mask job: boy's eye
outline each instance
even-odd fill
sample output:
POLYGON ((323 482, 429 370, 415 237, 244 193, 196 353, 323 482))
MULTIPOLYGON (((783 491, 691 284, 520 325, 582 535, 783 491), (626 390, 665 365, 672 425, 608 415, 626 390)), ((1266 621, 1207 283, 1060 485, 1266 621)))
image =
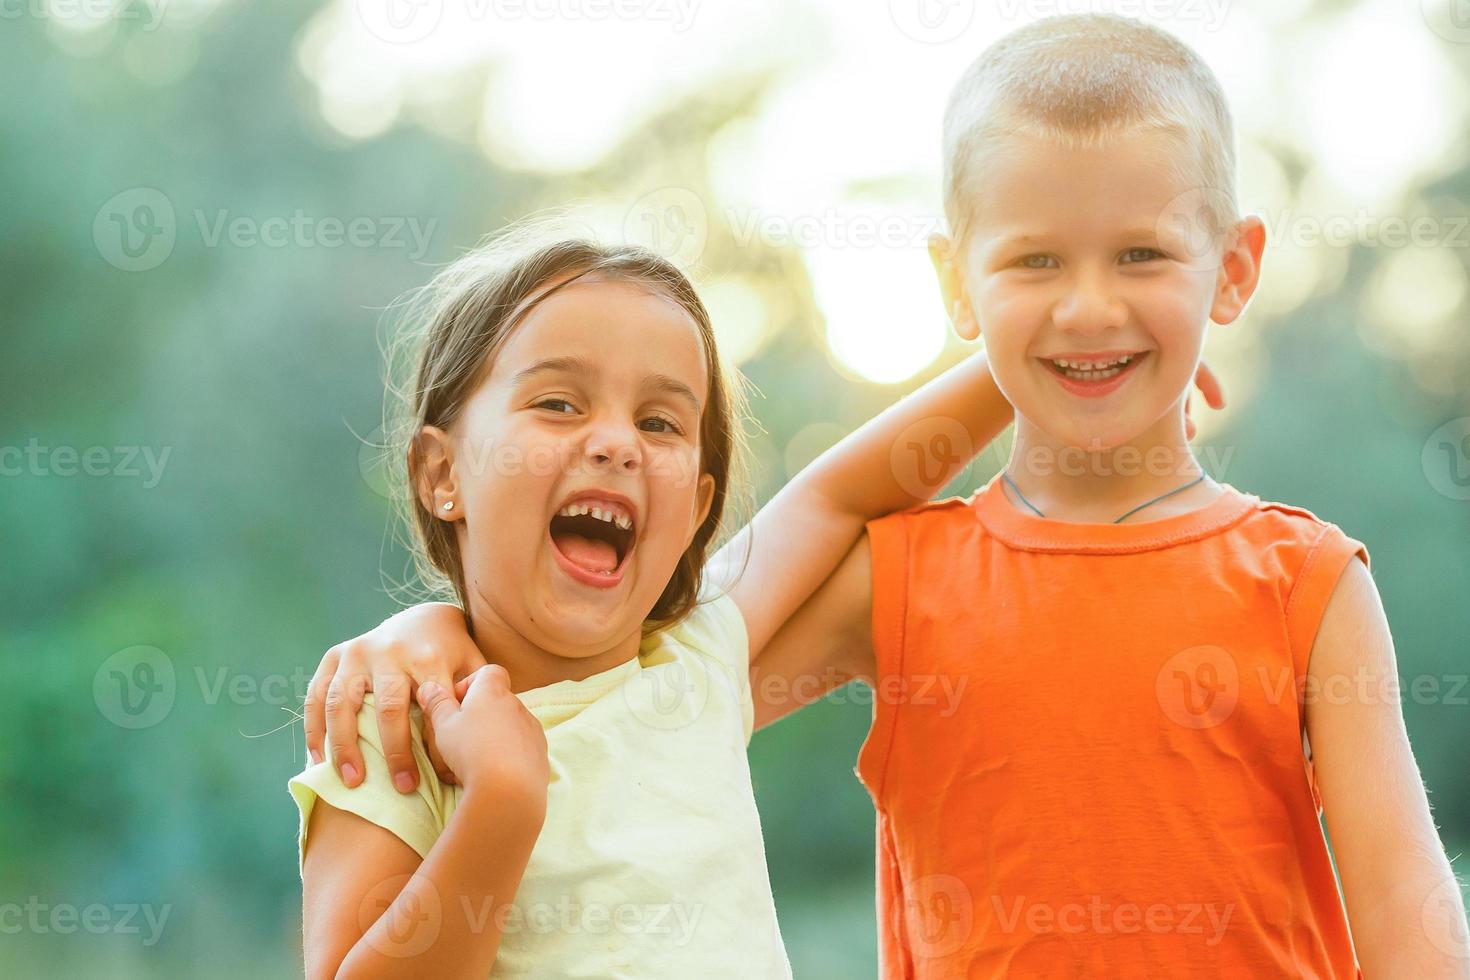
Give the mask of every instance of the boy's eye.
POLYGON ((1015 263, 1025 268, 1036 269, 1042 269, 1055 267, 1056 263, 1054 256, 1043 254, 1034 254, 1024 256, 1015 263))
POLYGON ((1137 247, 1125 251, 1122 257, 1123 261, 1128 263, 1145 262, 1155 258, 1163 258, 1162 253, 1153 248, 1141 247, 1137 247))
POLYGON ((575 408, 571 403, 564 399, 556 398, 550 398, 539 401, 535 407, 540 407, 549 408, 551 411, 564 414, 574 412, 575 408))

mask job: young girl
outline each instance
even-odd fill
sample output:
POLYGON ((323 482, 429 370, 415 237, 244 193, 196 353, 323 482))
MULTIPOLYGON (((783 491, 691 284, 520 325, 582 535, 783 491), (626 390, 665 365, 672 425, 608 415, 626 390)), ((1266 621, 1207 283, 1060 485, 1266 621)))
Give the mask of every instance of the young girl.
POLYGON ((788 977, 744 750, 753 725, 749 664, 798 605, 827 577, 870 519, 930 496, 971 454, 893 462, 900 434, 946 414, 970 446, 983 446, 1007 423, 1009 411, 978 357, 854 434, 803 473, 705 567, 729 497, 740 444, 735 393, 723 375, 708 316, 689 282, 669 264, 642 250, 563 240, 535 248, 512 240, 459 261, 432 283, 402 445, 413 523, 428 577, 453 587, 459 628, 490 663, 460 682, 446 673, 418 686, 415 709, 404 686, 375 682, 372 696, 338 683, 312 694, 334 716, 374 710, 388 738, 363 718, 361 740, 339 741, 289 784, 300 809, 306 967, 309 976, 788 977), (454 785, 437 777, 427 758, 426 727, 454 785), (413 779, 390 787, 389 769, 413 779), (393 740, 405 719, 413 734, 393 740))

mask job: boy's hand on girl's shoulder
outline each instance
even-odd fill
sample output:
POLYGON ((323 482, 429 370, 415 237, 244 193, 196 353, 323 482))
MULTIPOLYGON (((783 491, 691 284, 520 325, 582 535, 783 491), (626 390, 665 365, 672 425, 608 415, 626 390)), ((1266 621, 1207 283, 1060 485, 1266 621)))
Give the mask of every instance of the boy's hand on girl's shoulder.
MULTIPOLYGON (((404 794, 418 789, 418 766, 413 757, 409 712, 417 686, 432 682, 453 693, 456 680, 463 679, 485 664, 484 657, 466 630, 463 612, 451 603, 425 603, 400 611, 369 632, 331 648, 323 657, 310 684, 304 707, 307 749, 312 763, 322 762, 324 745, 330 745, 333 762, 345 786, 356 787, 366 772, 358 742, 357 714, 368 691, 373 693, 382 749, 395 787, 404 794)), ((438 752, 432 725, 426 717, 424 731, 430 760, 442 781, 456 782, 455 776, 438 752)))
POLYGON ((454 692, 431 680, 418 687, 418 702, 433 725, 438 752, 469 793, 487 795, 501 803, 528 807, 531 812, 544 811, 549 775, 547 744, 542 725, 511 690, 507 671, 498 665, 485 665, 457 684, 454 692))
MULTIPOLYGON (((1207 362, 1201 361, 1195 376, 1195 385, 1203 396, 1207 405, 1214 410, 1222 410, 1227 402, 1223 387, 1219 379, 1207 362)), ((1192 405, 1193 393, 1186 398, 1185 415, 1186 437, 1191 440, 1195 437, 1197 430, 1192 413, 1192 405)))

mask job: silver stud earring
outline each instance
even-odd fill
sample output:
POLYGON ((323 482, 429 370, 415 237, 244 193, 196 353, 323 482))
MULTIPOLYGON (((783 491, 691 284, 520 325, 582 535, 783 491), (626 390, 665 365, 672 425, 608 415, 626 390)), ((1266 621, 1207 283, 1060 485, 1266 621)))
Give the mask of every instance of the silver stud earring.
POLYGON ((451 511, 454 507, 454 500, 449 500, 442 505, 442 509, 447 512, 447 511, 451 511))

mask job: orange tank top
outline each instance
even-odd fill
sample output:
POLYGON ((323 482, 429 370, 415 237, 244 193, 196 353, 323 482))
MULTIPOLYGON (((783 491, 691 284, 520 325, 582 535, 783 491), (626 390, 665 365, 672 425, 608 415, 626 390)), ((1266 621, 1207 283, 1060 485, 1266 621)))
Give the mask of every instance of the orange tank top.
POLYGON ((1230 488, 1201 510, 1152 522, 1115 525, 1071 524, 1034 517, 1011 506, 997 479, 973 497, 931 504, 869 523, 873 575, 874 716, 856 771, 877 805, 880 956, 884 978, 1063 977, 1356 977, 1356 961, 1322 826, 1304 727, 1302 687, 1318 625, 1341 572, 1365 547, 1304 510, 1261 501, 1230 488))

